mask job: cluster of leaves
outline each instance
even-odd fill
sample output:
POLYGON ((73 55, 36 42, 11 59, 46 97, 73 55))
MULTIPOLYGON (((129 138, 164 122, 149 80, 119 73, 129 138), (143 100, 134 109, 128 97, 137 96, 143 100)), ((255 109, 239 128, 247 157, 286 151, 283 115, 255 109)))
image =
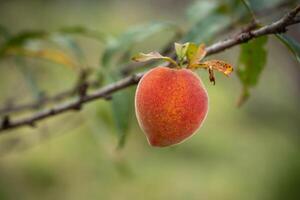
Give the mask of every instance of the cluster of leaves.
POLYGON ((32 92, 33 96, 36 100, 40 100, 42 98, 42 94, 34 77, 34 73, 31 68, 27 66, 26 58, 37 59, 42 59, 57 64, 68 67, 71 69, 79 71, 83 70, 86 65, 85 58, 82 50, 75 39, 74 35, 79 35, 96 39, 102 42, 105 38, 104 34, 81 27, 66 27, 52 32, 42 31, 22 31, 15 34, 10 33, 4 26, 0 26, 0 38, 2 39, 0 44, 0 59, 12 59, 17 67, 23 75, 25 80, 32 92), (65 51, 70 49, 70 52, 65 51))
MULTIPOLYGON (((75 35, 92 38, 100 42, 105 47, 97 68, 98 79, 104 79, 104 83, 110 83, 122 78, 120 67, 129 63, 133 53, 133 49, 136 44, 143 42, 154 35, 164 31, 177 35, 179 30, 177 26, 168 22, 154 22, 130 28, 130 29, 117 36, 106 35, 98 31, 88 29, 80 26, 76 27, 66 27, 52 32, 40 31, 30 31, 13 34, 9 33, 6 28, 0 26, 0 59, 13 58, 26 79, 36 98, 40 98, 40 92, 30 68, 26 67, 25 57, 44 59, 81 71, 83 66, 86 67, 86 63, 84 54, 81 48, 77 43, 75 35), (43 45, 45 42, 55 44, 55 48, 49 48, 49 45, 43 45), (63 50, 65 48, 70 49, 70 54, 63 50)), ((153 52, 149 54, 141 54, 133 58, 137 61, 147 61, 151 59, 161 59, 169 62, 176 67, 180 67, 185 66, 192 69, 202 68, 207 70, 211 81, 214 82, 214 77, 213 70, 220 71, 228 76, 232 71, 232 67, 223 61, 215 60, 202 61, 206 54, 204 45, 195 45, 202 43, 209 43, 224 31, 233 27, 234 25, 248 23, 253 16, 254 10, 274 6, 274 1, 263 1, 254 5, 260 5, 254 8, 252 3, 245 0, 233 0, 217 1, 205 0, 203 1, 195 1, 187 10, 187 18, 189 22, 189 26, 188 30, 178 42, 175 46, 178 64, 173 59, 161 55, 157 52, 153 52)), ((250 89, 256 85, 267 61, 267 53, 265 47, 267 43, 267 37, 263 37, 242 45, 240 49, 239 63, 236 72, 241 82, 243 89, 239 104, 242 104, 249 97, 250 89)), ((123 146, 128 132, 131 118, 133 115, 133 90, 129 88, 118 92, 113 95, 111 102, 114 121, 119 140, 119 146, 123 146)), ((300 63, 300 46, 297 42, 285 35, 277 35, 277 38, 285 44, 294 54, 300 63)))
POLYGON ((210 60, 202 62, 202 61, 206 54, 205 45, 201 43, 198 47, 195 43, 187 43, 183 44, 175 43, 175 49, 178 61, 178 63, 171 58, 166 56, 162 56, 159 52, 151 52, 147 54, 140 53, 132 58, 135 62, 145 62, 151 60, 163 60, 169 62, 171 65, 171 67, 180 68, 184 67, 192 70, 199 69, 203 69, 207 70, 209 74, 209 78, 212 83, 215 84, 214 70, 224 73, 227 77, 233 70, 233 67, 229 64, 223 61, 219 60, 210 60))
MULTIPOLYGON (((251 41, 245 44, 242 44, 240 48, 239 65, 238 63, 237 75, 242 85, 242 91, 237 103, 239 107, 246 102, 245 101, 249 98, 250 94, 250 89, 257 85, 260 76, 267 62, 267 52, 266 45, 268 40, 268 36, 264 36, 251 41)), ((290 51, 294 54, 298 62, 300 62, 300 45, 294 40, 288 36, 283 34, 276 34, 276 38, 281 42, 287 46, 290 51)), ((254 10, 252 8, 252 4, 247 0, 242 0, 243 3, 246 9, 248 15, 254 22, 258 23, 256 18, 254 14, 254 10)))

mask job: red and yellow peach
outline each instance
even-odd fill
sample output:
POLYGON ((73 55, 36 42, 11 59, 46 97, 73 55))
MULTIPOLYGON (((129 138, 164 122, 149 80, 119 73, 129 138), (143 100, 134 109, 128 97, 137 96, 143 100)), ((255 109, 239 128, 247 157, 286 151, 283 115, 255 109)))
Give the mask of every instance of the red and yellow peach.
POLYGON ((162 147, 178 144, 194 134, 202 124, 208 112, 208 96, 200 78, 195 73, 188 69, 173 69, 165 67, 156 67, 145 74, 140 81, 136 90, 135 103, 136 115, 140 126, 146 135, 149 143, 153 146, 162 147))

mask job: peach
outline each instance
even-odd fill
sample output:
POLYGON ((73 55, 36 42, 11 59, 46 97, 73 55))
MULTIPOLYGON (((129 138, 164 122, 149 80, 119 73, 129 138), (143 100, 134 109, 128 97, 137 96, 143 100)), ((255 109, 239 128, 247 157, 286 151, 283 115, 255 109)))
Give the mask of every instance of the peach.
POLYGON ((202 124, 208 112, 208 96, 200 78, 195 73, 188 69, 173 69, 165 67, 156 67, 145 74, 140 81, 137 88, 135 98, 135 109, 139 125, 144 132, 151 146, 163 147, 178 144, 194 134, 202 124))

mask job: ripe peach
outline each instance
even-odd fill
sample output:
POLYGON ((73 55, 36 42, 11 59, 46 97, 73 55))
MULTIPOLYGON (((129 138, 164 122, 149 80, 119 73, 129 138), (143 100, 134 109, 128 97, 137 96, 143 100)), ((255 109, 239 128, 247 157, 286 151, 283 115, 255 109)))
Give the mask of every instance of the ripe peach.
POLYGON ((180 143, 184 140, 193 135, 203 122, 208 112, 208 95, 199 77, 189 69, 172 69, 165 67, 156 67, 145 74, 138 84, 135 97, 135 105, 136 115, 140 126, 146 135, 149 143, 153 146, 162 147, 180 143))

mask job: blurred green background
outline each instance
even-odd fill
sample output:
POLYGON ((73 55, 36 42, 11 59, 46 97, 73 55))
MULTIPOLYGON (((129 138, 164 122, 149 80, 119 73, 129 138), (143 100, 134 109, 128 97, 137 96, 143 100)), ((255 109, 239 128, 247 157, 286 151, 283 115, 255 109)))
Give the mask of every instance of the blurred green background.
MULTIPOLYGON (((235 74, 229 78, 217 73, 216 87, 209 83, 207 73, 198 71, 208 90, 210 101, 210 107, 208 116, 203 126, 196 135, 180 145, 168 148, 153 148, 148 145, 146 139, 137 124, 133 109, 128 118, 130 124, 125 146, 121 149, 117 149, 118 139, 118 131, 115 125, 109 101, 99 100, 84 106, 81 112, 71 112, 40 122, 37 128, 22 128, 0 135, 0 200, 23 199, 73 199, 191 199, 253 200, 300 199, 300 124, 300 71, 299 64, 289 51, 272 36, 267 43, 268 54, 267 65, 262 74, 258 86, 251 91, 251 98, 243 107, 237 108, 236 103, 241 90, 241 86, 235 74)), ((116 0, 108 1, 83 0, 69 1, 65 0, 45 1, 38 0, 24 1, 0 1, 0 23, 12 33, 27 30, 40 30, 53 31, 63 27, 81 25, 116 37, 130 27, 154 21, 168 21, 178 25, 184 30, 190 25, 186 22, 186 9, 195 1, 155 0, 134 0, 128 1, 116 0)), ((34 99, 32 89, 20 68, 24 67, 30 73, 39 89, 50 95, 73 86, 77 76, 77 71, 65 66, 43 60, 28 58, 25 66, 17 66, 13 59, 0 59, 0 101, 3 106, 8 99, 17 102, 27 102, 34 99)), ((99 60, 106 46, 93 39, 74 36, 85 56, 85 65, 99 69, 99 60)), ((137 44, 132 52, 145 52, 159 49, 171 39, 173 33, 164 30, 137 44)), ((239 47, 235 47, 222 53, 211 56, 231 62, 235 67, 238 63, 239 47)), ((238 26, 216 36, 208 44, 226 37, 239 30, 238 26)), ((268 16, 262 19, 268 22, 280 17, 285 9, 277 9, 275 16, 268 16)), ((300 28, 296 26, 291 28, 289 34, 300 41, 300 28)), ((256 1, 252 1, 252 5, 259 6, 256 1)), ((276 1, 261 1, 271 4, 276 1)), ((133 86, 129 92, 135 92, 133 86)), ((133 105, 133 96, 129 102, 133 105)))

